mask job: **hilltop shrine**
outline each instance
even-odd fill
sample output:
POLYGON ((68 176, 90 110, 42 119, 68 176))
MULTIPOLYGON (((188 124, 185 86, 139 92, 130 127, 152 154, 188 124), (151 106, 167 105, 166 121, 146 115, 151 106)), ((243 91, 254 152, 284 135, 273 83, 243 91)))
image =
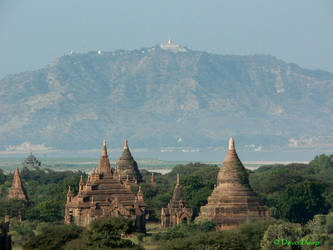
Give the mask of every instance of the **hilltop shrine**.
POLYGON ((41 162, 39 161, 38 160, 32 153, 32 151, 29 156, 25 159, 23 163, 22 162, 23 167, 39 167, 41 166, 41 162))

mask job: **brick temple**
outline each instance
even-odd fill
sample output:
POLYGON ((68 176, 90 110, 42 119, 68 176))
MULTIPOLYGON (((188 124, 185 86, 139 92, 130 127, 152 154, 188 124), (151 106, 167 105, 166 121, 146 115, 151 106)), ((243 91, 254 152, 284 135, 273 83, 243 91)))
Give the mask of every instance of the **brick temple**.
POLYGON ((22 184, 18 167, 17 167, 15 171, 13 179, 11 188, 9 190, 7 197, 7 199, 16 199, 23 200, 26 202, 28 202, 28 200, 26 192, 22 184))
POLYGON ((259 200, 249 184, 248 174, 238 156, 236 152, 233 138, 230 138, 227 156, 219 171, 217 179, 217 184, 212 193, 208 198, 208 204, 201 207, 198 219, 208 220, 216 223, 221 230, 235 229, 240 224, 250 220, 260 220, 269 218, 267 208, 259 204, 259 200))
POLYGON ((190 207, 186 199, 181 185, 180 184, 179 178, 179 174, 177 174, 177 181, 173 194, 172 198, 167 208, 162 208, 161 211, 161 227, 165 228, 166 227, 171 227, 185 222, 188 223, 192 221, 193 211, 190 207))
MULTIPOLYGON (((79 192, 77 196, 74 197, 69 186, 65 211, 65 223, 73 223, 82 226, 88 226, 93 220, 104 217, 112 216, 129 218, 134 220, 137 227, 143 232, 145 231, 145 214, 146 206, 144 202, 144 198, 140 186, 138 192, 136 195, 131 192, 131 183, 128 179, 124 179, 122 175, 111 167, 107 152, 106 144, 105 140, 102 153, 97 171, 94 170, 88 177, 88 178, 85 182, 82 177, 79 184, 79 192)), ((127 142, 127 150, 126 154, 129 152, 127 142)))

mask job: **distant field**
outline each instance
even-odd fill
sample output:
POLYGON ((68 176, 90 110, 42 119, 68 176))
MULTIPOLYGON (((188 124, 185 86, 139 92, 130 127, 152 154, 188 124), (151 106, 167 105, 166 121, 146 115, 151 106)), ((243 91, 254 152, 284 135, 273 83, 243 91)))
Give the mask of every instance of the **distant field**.
MULTIPOLYGON (((47 158, 39 160, 42 162, 42 166, 48 168, 60 171, 67 170, 79 170, 89 172, 98 167, 98 160, 94 159, 86 158, 47 158)), ((170 171, 177 165, 190 163, 190 161, 166 161, 150 159, 138 159, 137 162, 140 169, 145 169, 151 171, 158 172, 164 174, 170 171)), ((25 160, 21 158, 0 158, 0 168, 6 171, 13 171, 18 166, 20 169, 22 166, 22 162, 25 160)), ((280 164, 287 164, 291 162, 267 162, 261 161, 259 162, 243 162, 244 166, 249 169, 253 170, 257 168, 262 165, 273 164, 279 163, 280 164)), ((220 166, 223 162, 204 162, 202 163, 213 164, 220 166)), ((111 165, 115 166, 116 162, 111 160, 111 165)))

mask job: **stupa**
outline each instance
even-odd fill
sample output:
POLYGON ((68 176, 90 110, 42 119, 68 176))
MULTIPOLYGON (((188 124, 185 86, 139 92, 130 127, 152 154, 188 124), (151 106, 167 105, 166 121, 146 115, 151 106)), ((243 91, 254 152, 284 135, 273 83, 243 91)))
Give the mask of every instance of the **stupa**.
POLYGON ((23 200, 27 203, 28 199, 25 191, 22 185, 18 167, 17 167, 15 171, 13 179, 11 188, 9 190, 7 197, 7 199, 16 199, 23 200))
POLYGON ((238 225, 247 221, 248 220, 260 220, 269 218, 267 208, 259 204, 259 200, 249 184, 248 178, 248 174, 238 156, 236 152, 233 138, 230 138, 227 156, 219 171, 217 179, 217 185, 210 196, 209 195, 207 205, 201 207, 200 213, 198 219, 208 220, 217 224, 219 229, 224 230, 235 229, 238 225))
POLYGON ((124 143, 124 148, 119 160, 116 163, 116 173, 120 175, 122 181, 128 180, 131 185, 134 185, 142 181, 142 177, 141 174, 138 169, 137 163, 132 156, 128 146, 128 142, 126 139, 124 143))
POLYGON ((173 194, 172 198, 167 208, 162 208, 161 211, 161 227, 165 228, 166 227, 172 227, 184 222, 188 223, 192 221, 193 211, 190 207, 186 199, 181 185, 180 184, 179 178, 179 174, 177 174, 177 181, 173 194))
POLYGON ((97 171, 93 171, 86 181, 84 181, 82 175, 79 184, 79 191, 78 195, 74 197, 69 186, 65 211, 65 223, 73 223, 80 226, 88 226, 93 220, 104 217, 111 216, 130 218, 134 220, 137 227, 141 232, 145 232, 145 212, 146 206, 144 202, 144 198, 140 187, 137 195, 132 193, 129 182, 121 179, 121 176, 114 171, 110 164, 107 152, 106 143, 104 140, 104 142, 102 154, 97 171))

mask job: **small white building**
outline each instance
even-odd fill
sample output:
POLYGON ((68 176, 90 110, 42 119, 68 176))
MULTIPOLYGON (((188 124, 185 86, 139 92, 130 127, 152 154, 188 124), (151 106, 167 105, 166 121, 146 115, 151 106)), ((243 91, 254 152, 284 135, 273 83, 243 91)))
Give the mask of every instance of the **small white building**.
POLYGON ((167 43, 168 44, 162 44, 161 43, 160 48, 165 50, 169 50, 173 52, 186 52, 186 49, 180 45, 176 44, 170 39, 169 39, 167 43))

